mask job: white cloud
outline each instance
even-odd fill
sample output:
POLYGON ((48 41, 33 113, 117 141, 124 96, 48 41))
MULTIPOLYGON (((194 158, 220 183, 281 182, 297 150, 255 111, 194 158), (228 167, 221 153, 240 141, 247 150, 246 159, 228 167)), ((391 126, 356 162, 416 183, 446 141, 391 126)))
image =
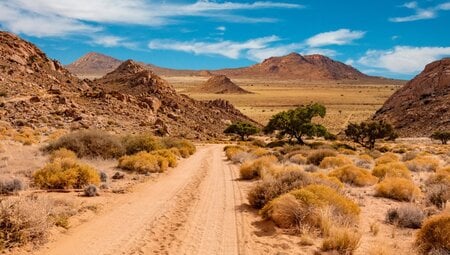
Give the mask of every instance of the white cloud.
POLYGON ((380 68, 394 73, 403 74, 414 74, 422 70, 426 64, 446 56, 450 56, 450 47, 421 47, 401 46, 397 46, 389 50, 370 50, 366 52, 364 56, 359 59, 358 63, 371 68, 380 68))
POLYGON ((314 36, 306 40, 306 44, 312 47, 319 47, 329 45, 342 45, 351 44, 355 40, 360 39, 365 36, 365 31, 354 31, 347 29, 339 29, 339 30, 321 33, 314 36))
POLYGON ((215 30, 222 31, 226 31, 226 27, 224 26, 220 26, 215 28, 217 29, 215 30))
POLYGON ((132 49, 137 47, 135 43, 130 42, 125 38, 115 36, 105 35, 100 36, 94 35, 91 42, 92 44, 99 45, 105 47, 121 47, 130 48, 132 49))
POLYGON ((145 0, 63 0, 9 0, 0 2, 0 22, 1 26, 13 32, 36 36, 57 36, 80 33, 90 33, 100 30, 99 26, 106 24, 127 24, 149 26, 161 26, 178 22, 184 17, 191 16, 212 18, 229 22, 272 22, 277 20, 269 17, 251 17, 234 14, 234 11, 279 8, 295 9, 302 8, 302 5, 276 2, 257 2, 247 3, 198 1, 193 3, 155 3, 155 1, 145 0))
POLYGON ((270 43, 275 42, 281 40, 276 36, 270 36, 248 40, 244 42, 225 41, 213 42, 206 42, 190 41, 184 42, 172 40, 153 40, 149 42, 148 47, 155 50, 172 50, 193 53, 197 55, 220 55, 229 58, 233 59, 237 59, 242 56, 242 53, 253 49, 260 49, 267 48, 270 43))
POLYGON ((450 2, 448 2, 435 6, 428 8, 420 8, 417 2, 415 1, 413 2, 408 2, 402 5, 401 7, 414 10, 415 14, 409 16, 399 17, 390 18, 389 21, 394 22, 407 22, 416 21, 420 20, 433 19, 437 17, 439 11, 443 11, 450 10, 450 2))

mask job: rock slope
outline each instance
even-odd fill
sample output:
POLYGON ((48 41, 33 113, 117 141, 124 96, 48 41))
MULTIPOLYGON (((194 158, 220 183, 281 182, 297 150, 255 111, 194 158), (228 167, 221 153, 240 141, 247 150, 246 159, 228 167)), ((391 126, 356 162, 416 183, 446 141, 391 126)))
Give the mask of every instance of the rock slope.
POLYGON ((161 135, 181 136, 194 139, 204 139, 221 136, 227 125, 234 121, 252 121, 241 113, 230 104, 224 101, 200 102, 183 95, 177 94, 171 85, 144 67, 132 61, 125 61, 113 71, 101 78, 94 81, 78 79, 57 62, 47 58, 45 54, 32 44, 25 41, 10 33, 0 31, 0 120, 9 123, 15 127, 28 126, 39 128, 97 128, 119 132, 124 131, 151 131, 161 135))
POLYGON ((375 114, 374 119, 385 120, 393 124, 401 136, 430 136, 434 131, 441 130, 450 130, 450 58, 445 58, 428 64, 422 72, 393 94, 375 114))
POLYGON ((252 92, 250 92, 241 88, 224 75, 213 75, 213 76, 209 78, 206 82, 201 85, 193 90, 194 91, 204 93, 227 94, 248 94, 252 92))

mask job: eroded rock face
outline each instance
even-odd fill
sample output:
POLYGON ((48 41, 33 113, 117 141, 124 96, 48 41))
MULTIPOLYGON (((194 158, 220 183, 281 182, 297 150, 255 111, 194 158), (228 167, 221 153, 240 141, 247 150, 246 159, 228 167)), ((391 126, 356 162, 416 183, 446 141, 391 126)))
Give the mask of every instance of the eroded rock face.
POLYGON ((428 64, 422 72, 393 94, 377 112, 374 117, 376 119, 385 120, 393 124, 394 126, 402 136, 428 136, 435 131, 440 130, 450 130, 450 57, 428 64))
POLYGON ((222 136, 226 125, 223 120, 234 121, 252 121, 237 110, 230 111, 231 106, 225 104, 217 105, 212 105, 206 102, 197 101, 184 95, 179 95, 169 83, 141 65, 131 60, 123 62, 115 69, 100 79, 94 81, 86 80, 81 80, 74 76, 57 62, 50 59, 34 45, 21 39, 12 33, 0 32, 0 90, 6 91, 6 95, 2 95, 0 107, 0 120, 9 123, 15 127, 28 126, 34 127, 78 129, 83 128, 91 128, 106 129, 120 132, 125 131, 129 132, 150 131, 163 135, 181 136, 200 139, 204 139, 222 136))

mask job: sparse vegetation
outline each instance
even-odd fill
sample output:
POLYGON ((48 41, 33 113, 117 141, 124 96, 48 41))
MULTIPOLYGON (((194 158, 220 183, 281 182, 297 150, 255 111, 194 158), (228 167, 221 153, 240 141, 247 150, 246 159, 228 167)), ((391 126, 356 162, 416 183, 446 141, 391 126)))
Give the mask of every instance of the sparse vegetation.
POLYGON ((136 154, 129 156, 124 156, 119 159, 118 167, 124 170, 138 173, 142 174, 163 172, 167 170, 169 166, 169 160, 162 156, 147 152, 140 152, 136 154))
POLYGON ((447 144, 448 140, 450 140, 450 131, 436 131, 429 137, 432 139, 438 140, 443 144, 447 144))
POLYGON ((243 163, 240 168, 240 175, 241 179, 248 180, 249 180, 260 177, 263 172, 264 171, 268 170, 274 163, 278 161, 276 157, 274 156, 264 156, 257 159, 248 161, 243 163))
POLYGON ((82 188, 89 184, 100 184, 100 178, 97 170, 86 164, 80 163, 73 159, 69 158, 64 158, 62 159, 58 159, 45 165, 42 169, 37 170, 33 175, 33 181, 36 186, 45 189, 57 189, 82 188))
POLYGON ((398 177, 402 178, 411 179, 411 174, 407 167, 406 167, 404 163, 400 162, 391 162, 389 163, 382 164, 375 166, 375 167, 372 171, 372 175, 373 175, 381 179, 388 177, 398 177))
POLYGON ((413 159, 405 162, 405 163, 409 170, 413 171, 414 172, 419 172, 424 171, 429 172, 433 171, 433 172, 437 170, 439 166, 439 162, 437 159, 430 156, 418 156, 413 159))
POLYGON ((397 226, 405 228, 411 228, 416 229, 421 227, 422 223, 425 218, 425 215, 421 209, 411 204, 409 205, 405 205, 395 208, 391 208, 387 211, 386 216, 386 222, 397 225, 397 226))
POLYGON ((0 195, 10 195, 15 194, 20 191, 25 189, 25 185, 22 180, 14 177, 0 177, 0 195))
POLYGON ((352 161, 346 157, 341 155, 337 155, 339 156, 331 157, 325 157, 321 162, 319 166, 322 168, 330 168, 343 167, 341 166, 352 164, 352 161))
POLYGON ((338 178, 342 182, 357 186, 367 186, 372 185, 376 183, 378 179, 376 177, 372 176, 368 170, 361 168, 359 168, 355 166, 350 164, 351 165, 346 165, 337 169, 334 170, 329 173, 330 176, 338 178))
POLYGON ((247 139, 250 135, 253 135, 261 131, 258 128, 252 124, 248 123, 241 122, 237 122, 233 124, 232 124, 225 129, 224 132, 226 134, 235 134, 239 136, 240 136, 241 140, 243 141, 247 139))
POLYGON ((417 234, 416 241, 415 243, 417 247, 420 254, 448 254, 450 250, 450 213, 444 213, 442 214, 433 216, 430 218, 424 221, 422 227, 417 234))
POLYGON ((357 124, 352 123, 348 125, 345 131, 346 136, 362 146, 371 150, 375 148, 375 144, 376 140, 387 138, 388 139, 395 139, 396 135, 393 128, 390 124, 383 122, 379 122, 374 121, 370 122, 364 122, 357 124))
POLYGON ((346 255, 351 254, 357 249, 360 243, 361 235, 356 229, 347 228, 339 227, 333 227, 330 232, 329 236, 324 239, 321 247, 323 251, 336 251, 340 254, 346 255))
POLYGON ((323 159, 327 157, 332 157, 337 156, 337 152, 333 150, 327 149, 318 149, 320 150, 315 150, 310 152, 307 158, 307 163, 309 164, 313 164, 317 166, 319 166, 323 159))
POLYGON ((412 201, 420 195, 420 191, 418 187, 410 180, 402 178, 396 177, 390 177, 386 178, 378 184, 377 184, 375 188, 376 192, 376 196, 384 197, 393 199, 401 201, 412 201))

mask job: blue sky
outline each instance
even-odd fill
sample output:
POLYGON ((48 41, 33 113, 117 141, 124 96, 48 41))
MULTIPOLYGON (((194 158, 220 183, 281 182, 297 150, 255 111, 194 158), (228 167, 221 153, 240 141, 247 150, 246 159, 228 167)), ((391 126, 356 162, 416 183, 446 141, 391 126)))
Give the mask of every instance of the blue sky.
POLYGON ((450 0, 424 0, 412 2, 393 0, 364 1, 358 0, 297 0, 247 1, 230 0, 224 1, 168 0, 0 0, 0 29, 17 33, 40 47, 51 57, 67 64, 90 51, 100 52, 121 59, 134 59, 166 67, 182 69, 213 69, 251 65, 271 56, 279 56, 294 52, 305 54, 319 53, 352 65, 368 74, 397 78, 409 79, 422 70, 425 64, 450 55, 450 0))

